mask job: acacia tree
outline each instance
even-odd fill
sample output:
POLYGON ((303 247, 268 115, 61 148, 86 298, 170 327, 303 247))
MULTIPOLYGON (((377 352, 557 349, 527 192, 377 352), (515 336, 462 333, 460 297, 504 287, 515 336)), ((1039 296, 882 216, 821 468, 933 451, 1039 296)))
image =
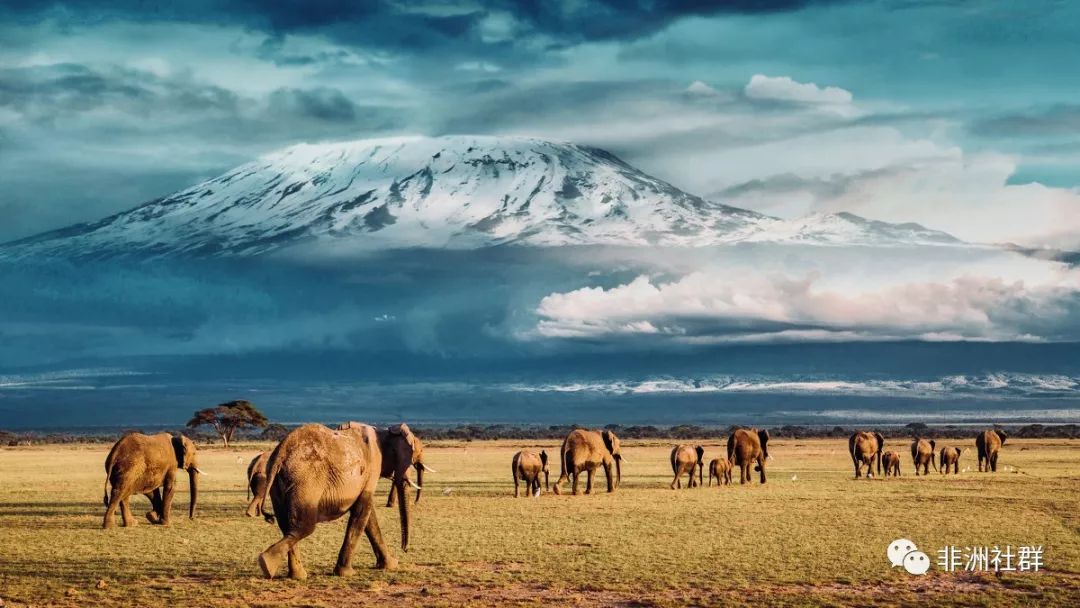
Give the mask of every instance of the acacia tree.
POLYGON ((256 427, 265 428, 268 424, 268 420, 251 402, 244 400, 235 400, 197 411, 187 423, 187 427, 194 428, 204 425, 211 425, 221 437, 226 448, 238 429, 245 427, 256 427))

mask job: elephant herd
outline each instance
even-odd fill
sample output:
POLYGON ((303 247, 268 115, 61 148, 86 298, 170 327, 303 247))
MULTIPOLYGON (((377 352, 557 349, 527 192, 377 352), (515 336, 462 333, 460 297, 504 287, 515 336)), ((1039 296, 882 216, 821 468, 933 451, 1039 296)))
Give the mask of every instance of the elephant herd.
MULTIPOLYGON (((406 485, 415 487, 418 502, 424 471, 434 471, 423 463, 423 444, 405 424, 382 428, 350 422, 333 429, 312 423, 291 431, 273 450, 257 455, 248 466, 247 485, 253 496, 246 510, 248 516, 263 515, 266 520, 277 524, 283 536, 259 555, 258 562, 264 574, 272 579, 286 562, 290 578, 307 578, 296 544, 314 532, 316 524, 336 520, 348 514, 348 523, 334 573, 344 576, 352 572, 351 557, 362 531, 374 550, 377 568, 392 569, 397 564, 384 542, 373 507, 375 488, 380 477, 392 480, 388 506, 397 501, 401 523, 401 548, 406 551, 409 543, 410 503, 406 496, 406 485), (409 468, 416 469, 417 483, 409 479, 409 468), (268 497, 273 511, 265 509, 268 497)), ((176 470, 186 470, 190 477, 190 518, 195 515, 199 477, 205 474, 198 468, 195 445, 189 438, 162 433, 151 436, 129 432, 111 448, 105 464, 106 471, 104 528, 112 528, 119 507, 125 528, 135 524, 129 501, 135 493, 144 494, 152 504, 145 517, 153 524, 169 525, 176 470)))
MULTIPOLYGON (((868 478, 873 476, 873 467, 876 461, 879 476, 884 468, 885 477, 900 475, 900 455, 892 450, 883 452, 884 438, 880 433, 858 432, 849 437, 849 452, 853 462, 856 478, 862 477, 862 468, 866 466, 866 474, 868 478)), ((937 452, 938 458, 935 463, 935 452, 937 445, 936 441, 915 437, 910 447, 915 473, 917 477, 921 468, 923 475, 929 474, 931 465, 942 474, 959 474, 959 459, 969 447, 943 446, 937 452)), ((996 472, 999 453, 1007 438, 1006 432, 999 429, 988 429, 978 434, 975 439, 978 456, 978 471, 983 472, 996 472)))
MULTIPOLYGON (((424 471, 435 471, 423 462, 423 444, 405 423, 380 429, 351 421, 334 429, 318 424, 305 425, 290 432, 274 449, 258 454, 247 467, 247 485, 252 497, 245 512, 249 517, 262 516, 279 527, 283 537, 258 555, 258 563, 265 576, 272 579, 286 563, 289 578, 307 578, 296 544, 313 533, 318 523, 349 517, 334 573, 343 576, 352 573, 351 558, 362 531, 375 553, 377 568, 392 569, 398 564, 385 544, 373 506, 376 486, 380 477, 392 481, 387 506, 397 503, 400 521, 402 551, 408 550, 411 510, 405 486, 416 488, 415 502, 420 500, 424 471), (415 470, 417 482, 410 480, 410 469, 415 470)), ((136 525, 129 502, 134 494, 145 494, 152 506, 145 516, 152 524, 169 525, 177 469, 188 472, 190 493, 189 517, 195 517, 199 479, 204 473, 198 468, 195 444, 186 437, 162 433, 150 436, 131 432, 115 443, 106 458, 105 513, 103 527, 112 528, 118 508, 125 527, 136 525)), ((544 488, 561 495, 563 483, 570 482, 574 496, 579 492, 579 475, 586 474, 585 494, 592 492, 594 472, 603 469, 608 493, 620 486, 623 456, 618 437, 612 431, 572 430, 558 449, 560 477, 549 487, 548 452, 518 451, 511 460, 515 497, 519 496, 519 483, 525 484, 526 495, 540 495, 540 475, 544 476, 544 488)), ((769 434, 767 430, 737 429, 727 439, 726 456, 709 461, 709 484, 730 485, 734 470, 739 470, 741 484, 751 482, 751 470, 758 472, 761 484, 766 482, 769 434)), ((849 449, 858 478, 864 466, 871 477, 874 465, 887 476, 900 474, 900 456, 895 452, 883 452, 884 439, 879 433, 859 432, 849 437, 849 449)), ((672 489, 680 488, 686 475, 688 488, 703 485, 704 447, 679 445, 671 451, 672 489)), ((976 437, 980 470, 996 471, 998 453, 1007 436, 1001 430, 988 430, 976 437)), ((914 466, 925 474, 934 463, 935 441, 918 438, 910 445, 914 466)), ((958 461, 965 448, 941 447, 940 472, 958 471, 958 461)))

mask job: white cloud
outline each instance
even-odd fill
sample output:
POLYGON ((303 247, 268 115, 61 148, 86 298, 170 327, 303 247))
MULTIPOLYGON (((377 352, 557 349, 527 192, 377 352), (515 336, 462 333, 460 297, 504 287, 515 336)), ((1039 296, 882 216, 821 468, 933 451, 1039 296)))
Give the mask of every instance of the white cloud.
POLYGON ((744 92, 750 99, 772 100, 812 104, 850 104, 853 99, 852 93, 842 88, 831 86, 820 87, 813 83, 800 83, 787 76, 771 77, 760 74, 754 74, 744 88, 744 92))
POLYGON ((699 343, 883 339, 968 340, 1010 340, 1031 341, 1075 339, 1080 315, 1080 269, 997 251, 893 253, 885 257, 850 251, 803 259, 790 250, 773 252, 771 257, 732 258, 673 280, 658 280, 645 275, 613 288, 590 287, 548 295, 539 302, 537 334, 551 338, 635 338, 695 344, 699 343))
POLYGON ((709 97, 719 95, 719 91, 711 86, 700 80, 695 80, 686 88, 685 92, 692 95, 709 97))

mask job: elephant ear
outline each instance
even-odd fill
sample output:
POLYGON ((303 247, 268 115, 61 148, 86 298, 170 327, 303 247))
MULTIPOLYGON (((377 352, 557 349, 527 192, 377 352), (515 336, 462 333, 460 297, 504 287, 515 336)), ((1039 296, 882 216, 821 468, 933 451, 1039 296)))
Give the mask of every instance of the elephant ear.
POLYGON ((1007 433, 1003 430, 997 429, 999 430, 995 430, 995 432, 998 436, 1002 445, 1004 445, 1006 441, 1007 437, 1007 433))
POLYGON ((542 450, 539 456, 543 467, 547 467, 548 460, 548 456, 546 452, 546 450, 542 450))
POLYGON ((884 437, 879 432, 875 432, 874 435, 876 439, 878 447, 878 451, 881 451, 885 443, 884 437))
POLYGON ((697 455, 697 460, 699 464, 702 463, 704 452, 705 451, 703 447, 699 445, 700 446, 696 446, 695 450, 697 455))
POLYGON ((767 448, 767 444, 770 438, 769 432, 763 428, 757 432, 761 444, 763 455, 767 458, 769 457, 767 448))
POLYGON ((936 441, 934 440, 930 440, 929 443, 930 446, 932 451, 935 451, 936 449, 936 441))
POLYGON ((603 430, 601 434, 604 444, 606 448, 610 453, 614 454, 614 447, 615 435, 609 430, 603 430))
POLYGON ((177 468, 186 469, 193 456, 194 449, 194 445, 182 435, 175 435, 171 440, 177 464, 177 468))

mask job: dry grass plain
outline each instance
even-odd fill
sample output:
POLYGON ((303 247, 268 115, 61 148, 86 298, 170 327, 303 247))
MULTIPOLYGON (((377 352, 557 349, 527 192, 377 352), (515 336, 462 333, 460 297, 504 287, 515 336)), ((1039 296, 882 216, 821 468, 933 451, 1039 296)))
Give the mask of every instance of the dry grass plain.
MULTIPOLYGON (((509 460, 522 442, 435 443, 426 451, 428 463, 440 472, 428 475, 424 498, 415 511, 413 546, 393 573, 362 568, 374 561, 365 542, 358 546, 355 576, 343 579, 331 575, 345 520, 324 525, 300 545, 311 578, 301 582, 260 579, 255 556, 280 536, 276 527, 244 516, 246 463, 263 445, 201 449, 201 467, 207 471, 197 519, 178 518, 170 529, 149 525, 101 530, 103 462, 108 446, 0 448, 0 605, 330 606, 392 603, 400 605, 554 605, 675 606, 679 605, 978 606, 1080 605, 1080 442, 1067 440, 1009 440, 1000 460, 1011 472, 978 474, 973 450, 963 453, 960 476, 914 477, 905 441, 889 441, 887 447, 904 453, 902 478, 855 481, 844 440, 778 440, 771 441, 768 484, 671 491, 668 455, 671 444, 624 442, 624 486, 614 494, 513 499, 509 460), (1044 570, 1038 573, 982 574, 932 572, 920 578, 888 567, 884 548, 896 537, 909 537, 934 559, 936 549, 946 545, 1044 545, 1044 570)), ((395 550, 399 539, 395 512, 379 506, 377 515, 395 550)), ((706 462, 723 451, 716 441, 706 445, 706 462)), ((177 506, 187 504, 186 483, 181 477, 177 506)), ((139 496, 132 503, 140 516, 149 504, 139 496)), ((529 446, 557 448, 555 442, 529 446)))

